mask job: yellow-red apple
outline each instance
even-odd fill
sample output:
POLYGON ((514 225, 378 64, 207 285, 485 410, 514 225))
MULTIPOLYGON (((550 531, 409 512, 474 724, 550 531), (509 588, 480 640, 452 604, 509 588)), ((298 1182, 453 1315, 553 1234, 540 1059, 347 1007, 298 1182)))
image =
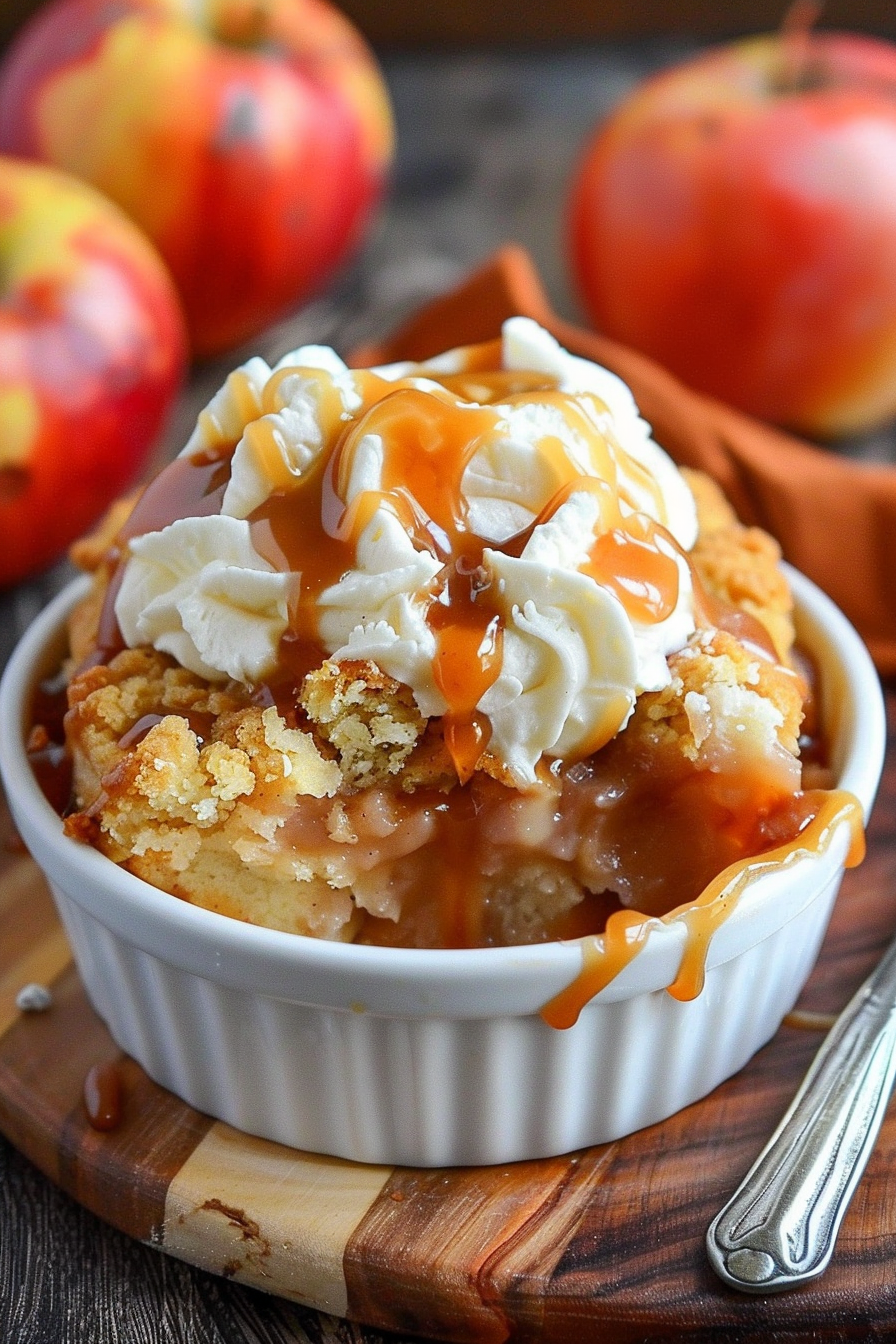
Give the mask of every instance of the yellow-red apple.
POLYGON ((896 413, 896 45, 838 32, 752 38, 719 48, 659 75, 634 91, 587 144, 571 185, 569 251, 584 303, 592 319, 604 332, 649 354, 690 384, 755 414, 823 438, 872 428, 896 413))
POLYGON ((148 233, 169 265, 181 294, 195 353, 220 352, 255 333, 318 288, 359 242, 380 195, 392 150, 391 112, 383 80, 367 47, 349 21, 321 0, 52 0, 25 26, 0 67, 0 150, 51 162, 90 181, 122 206, 148 233))
POLYGON ((8 584, 53 561, 133 481, 152 446, 181 380, 186 358, 185 332, 176 291, 160 258, 139 230, 118 208, 80 181, 46 167, 0 156, 0 584, 8 584))

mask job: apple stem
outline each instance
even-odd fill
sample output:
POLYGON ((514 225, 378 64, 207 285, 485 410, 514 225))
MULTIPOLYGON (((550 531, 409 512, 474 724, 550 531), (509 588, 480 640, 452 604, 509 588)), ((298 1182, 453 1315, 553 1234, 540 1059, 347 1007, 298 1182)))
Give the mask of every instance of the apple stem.
POLYGON ((783 60, 779 92, 796 92, 808 86, 808 64, 812 31, 824 8, 824 0, 793 0, 785 12, 780 27, 783 60))

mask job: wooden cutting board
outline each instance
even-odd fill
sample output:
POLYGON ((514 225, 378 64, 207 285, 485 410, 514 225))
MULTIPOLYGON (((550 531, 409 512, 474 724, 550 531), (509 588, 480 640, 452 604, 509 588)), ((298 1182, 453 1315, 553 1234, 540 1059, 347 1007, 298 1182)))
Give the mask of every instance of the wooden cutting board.
MULTIPOLYGON (((87 1002, 42 877, 16 840, 4 807, 0 819, 0 1129, 54 1181, 92 1211, 132 1236, 202 1267, 369 1326, 458 1341, 541 1340, 577 1344, 584 1338, 621 1344, 661 1340, 893 1340, 896 1328, 896 1108, 890 1116, 842 1228, 833 1265, 819 1283, 781 1296, 744 1297, 721 1286, 707 1265, 702 1243, 707 1225, 763 1144, 808 1066, 822 1034, 806 1026, 786 1025, 743 1071, 701 1102, 660 1124, 616 1143, 549 1160, 486 1168, 420 1170, 367 1166, 300 1152, 249 1137, 194 1111, 149 1080, 136 1063, 122 1057, 87 1002), (120 1124, 106 1133, 90 1126, 83 1087, 92 1065, 117 1060, 124 1091, 120 1124), (28 981, 50 986, 53 1006, 40 1013, 18 1011, 15 994, 28 981)), ((798 1006, 807 1013, 836 1013, 866 975, 896 927, 896 686, 888 690, 891 745, 864 866, 847 875, 821 958, 798 1006)))

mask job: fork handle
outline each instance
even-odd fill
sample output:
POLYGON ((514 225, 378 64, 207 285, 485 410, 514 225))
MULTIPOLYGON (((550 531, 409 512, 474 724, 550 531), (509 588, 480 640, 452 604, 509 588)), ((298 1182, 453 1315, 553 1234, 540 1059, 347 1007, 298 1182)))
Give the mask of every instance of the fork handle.
POLYGON ((791 1289, 822 1274, 830 1261, 839 1227, 875 1143, 896 1076, 896 942, 836 1020, 783 1119, 735 1193, 713 1221, 707 1232, 707 1250, 712 1267, 729 1286, 746 1292, 763 1294, 791 1289))

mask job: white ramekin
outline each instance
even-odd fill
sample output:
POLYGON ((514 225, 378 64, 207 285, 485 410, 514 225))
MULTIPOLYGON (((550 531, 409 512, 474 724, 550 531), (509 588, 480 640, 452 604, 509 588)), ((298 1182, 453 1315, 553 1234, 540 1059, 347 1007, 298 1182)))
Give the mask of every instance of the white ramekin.
MULTIPOLYGON (((681 960, 685 931, 680 922, 655 925, 635 960, 563 1031, 546 1026, 538 1010, 578 975, 583 953, 576 941, 523 947, 425 951, 347 945, 251 926, 178 900, 124 871, 96 851, 67 838, 28 766, 23 741, 31 687, 57 665, 65 646, 65 620, 84 587, 80 580, 59 595, 24 636, 0 685, 0 767, 17 828, 50 882, 87 993, 115 1039, 154 1079, 195 1107, 247 1131, 299 1148, 369 1162, 423 1166, 498 1163, 547 1156, 610 1140, 657 1121, 701 1097, 737 1070, 770 1038, 797 998, 817 956, 840 881, 849 840, 847 824, 841 824, 825 851, 752 881, 711 941, 704 990, 688 1003, 666 993, 681 960)), ((818 660, 823 689, 823 710, 839 784, 870 810, 882 767, 886 724, 877 674, 860 639, 836 607, 805 578, 792 572, 801 644, 818 660)))

